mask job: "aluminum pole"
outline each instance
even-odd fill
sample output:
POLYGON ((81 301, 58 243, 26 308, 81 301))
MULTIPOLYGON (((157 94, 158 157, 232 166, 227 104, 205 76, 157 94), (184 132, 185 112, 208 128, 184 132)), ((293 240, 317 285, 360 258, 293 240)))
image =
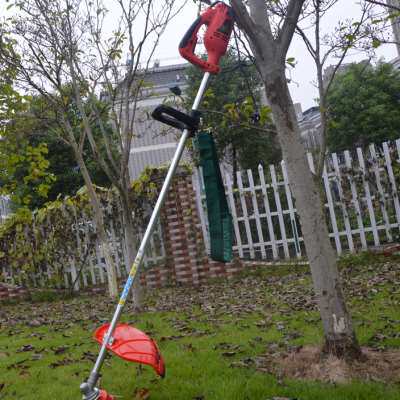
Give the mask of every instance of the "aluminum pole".
MULTIPOLYGON (((162 206, 168 191, 171 182, 183 153, 186 143, 190 133, 186 128, 180 139, 164 182, 158 198, 138 251, 121 295, 116 309, 105 337, 94 366, 87 381, 80 386, 84 400, 95 400, 98 396, 98 391, 95 387, 99 377, 99 373, 104 361, 107 351, 107 345, 110 341, 117 324, 120 318, 125 303, 138 271, 141 267, 146 250, 152 233, 155 227, 162 206)), ((204 75, 192 107, 193 111, 197 110, 206 89, 210 74, 208 71, 204 75)))

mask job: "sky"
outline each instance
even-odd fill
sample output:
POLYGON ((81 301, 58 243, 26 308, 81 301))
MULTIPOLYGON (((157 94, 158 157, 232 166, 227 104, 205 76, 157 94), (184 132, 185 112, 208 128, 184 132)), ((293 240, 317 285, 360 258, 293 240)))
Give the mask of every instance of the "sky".
MULTIPOLYGON (((290 84, 290 89, 293 101, 301 103, 303 111, 311 107, 316 105, 317 90, 314 84, 316 77, 316 70, 313 62, 303 42, 299 37, 295 37, 289 50, 288 57, 294 57, 296 61, 296 67, 287 72, 293 83, 290 84)), ((191 4, 184 9, 182 13, 171 25, 167 30, 160 46, 156 54, 156 58, 159 58, 163 62, 179 61, 178 45, 180 40, 190 25, 195 19, 197 10, 196 6, 191 4), (177 60, 165 60, 169 58, 173 58, 177 60)), ((360 7, 357 0, 346 0, 341 2, 323 19, 323 32, 327 33, 332 32, 339 21, 354 17, 355 21, 359 15, 360 7)), ((377 49, 376 54, 376 59, 384 58, 388 62, 397 56, 395 45, 384 45, 377 49)), ((368 57, 364 54, 358 54, 353 52, 347 57, 346 62, 356 62, 368 57)))
MULTIPOLYGON (((287 71, 291 80, 290 89, 292 95, 293 101, 301 103, 303 110, 316 105, 317 90, 314 84, 316 73, 315 66, 302 41, 299 37, 295 37, 289 50, 288 57, 293 57, 296 61, 296 67, 287 71)), ((162 65, 185 62, 180 56, 178 50, 178 44, 185 33, 197 16, 197 6, 190 0, 188 0, 187 4, 179 14, 168 26, 164 33, 153 57, 154 60, 160 60, 162 65)), ((333 8, 323 20, 323 32, 327 33, 332 32, 339 21, 351 18, 357 19, 359 12, 359 7, 358 0, 344 0, 339 2, 338 6, 333 8)), ((376 55, 376 59, 382 58, 389 61, 397 56, 395 45, 384 45, 377 49, 376 55)), ((114 27, 115 20, 112 16, 115 9, 115 0, 103 0, 110 11, 110 17, 106 28, 111 32, 114 27)), ((352 62, 359 61, 366 58, 366 54, 360 54, 352 52, 345 62, 352 62)), ((6 6, 5 0, 0 0, 0 13, 4 14, 6 6)), ((163 4, 165 0, 156 0, 163 4)))

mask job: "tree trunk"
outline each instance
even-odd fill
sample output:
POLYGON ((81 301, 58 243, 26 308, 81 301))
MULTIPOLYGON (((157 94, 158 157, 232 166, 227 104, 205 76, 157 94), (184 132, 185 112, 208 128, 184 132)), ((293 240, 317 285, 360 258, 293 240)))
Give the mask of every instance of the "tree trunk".
POLYGON ((107 236, 105 228, 103 213, 90 176, 83 159, 79 151, 76 146, 72 146, 87 189, 94 216, 98 238, 101 246, 106 263, 109 293, 110 297, 115 298, 118 296, 118 288, 117 277, 115 267, 111 253, 111 250, 109 244, 109 239, 107 236))
POLYGON ((265 65, 262 69, 264 83, 267 97, 272 110, 273 118, 279 133, 279 139, 284 159, 286 163, 291 189, 296 201, 296 207, 300 217, 303 236, 312 274, 313 283, 321 315, 325 336, 324 350, 336 356, 350 358, 359 357, 361 353, 353 328, 351 318, 346 308, 336 261, 336 255, 330 242, 320 190, 309 168, 304 147, 300 139, 300 134, 296 116, 283 68, 278 67, 274 70, 265 65))
MULTIPOLYGON (((128 197, 126 193, 121 194, 121 204, 122 210, 124 231, 125 243, 127 258, 128 265, 126 266, 128 271, 130 270, 134 262, 136 255, 133 245, 135 239, 133 218, 131 209, 129 205, 129 201, 128 197)), ((140 310, 142 305, 142 301, 140 281, 140 269, 138 269, 133 286, 132 291, 132 298, 135 310, 140 310)))

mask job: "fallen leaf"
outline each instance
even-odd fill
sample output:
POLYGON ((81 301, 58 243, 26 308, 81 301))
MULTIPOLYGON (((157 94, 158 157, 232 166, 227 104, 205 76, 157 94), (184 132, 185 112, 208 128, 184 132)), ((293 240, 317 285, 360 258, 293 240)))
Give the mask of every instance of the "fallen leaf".
POLYGON ((149 399, 150 395, 150 390, 146 388, 139 388, 135 390, 134 397, 135 400, 145 400, 149 399))
POLYGON ((52 349, 55 355, 59 355, 65 353, 68 348, 68 346, 59 346, 61 347, 53 348, 52 349))
POLYGON ((30 345, 32 344, 26 344, 28 345, 23 345, 21 348, 16 351, 17 352, 25 352, 32 351, 34 350, 34 346, 30 345))

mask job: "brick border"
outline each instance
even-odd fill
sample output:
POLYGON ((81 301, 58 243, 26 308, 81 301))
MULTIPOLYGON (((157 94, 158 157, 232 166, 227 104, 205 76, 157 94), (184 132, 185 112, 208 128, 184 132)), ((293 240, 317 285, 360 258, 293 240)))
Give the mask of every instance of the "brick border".
POLYGON ((22 300, 26 299, 29 295, 29 291, 25 288, 17 286, 14 286, 6 284, 0 283, 0 302, 4 301, 15 300, 22 300))
POLYGON ((164 265, 152 267, 141 274, 141 280, 143 285, 150 288, 161 287, 171 285, 201 285, 210 278, 231 277, 243 269, 243 263, 238 260, 226 264, 210 260, 206 253, 201 226, 200 218, 197 208, 196 197, 191 174, 185 171, 179 170, 173 181, 161 212, 161 217, 166 255, 166 261, 164 265))

